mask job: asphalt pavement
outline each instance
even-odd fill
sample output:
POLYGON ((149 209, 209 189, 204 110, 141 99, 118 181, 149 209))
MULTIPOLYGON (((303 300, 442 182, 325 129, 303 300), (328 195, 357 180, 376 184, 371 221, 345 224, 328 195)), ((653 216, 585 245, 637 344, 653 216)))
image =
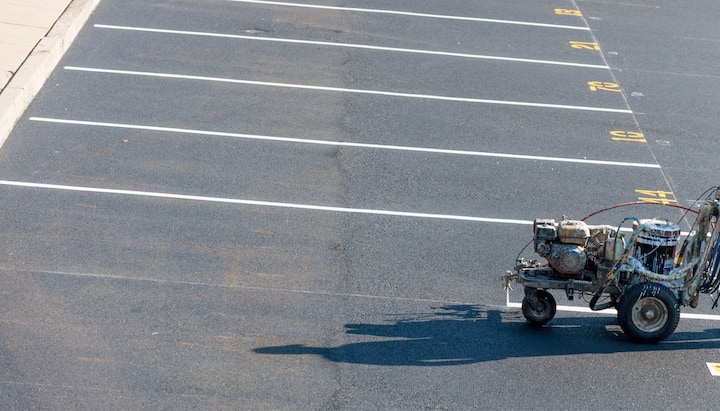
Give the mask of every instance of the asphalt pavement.
MULTIPOLYGON (((558 292, 559 313, 547 327, 530 327, 520 313, 521 287, 505 294, 499 279, 531 239, 533 218, 582 217, 600 208, 647 198, 657 204, 632 209, 643 216, 680 218, 682 213, 656 203, 691 205, 702 191, 717 184, 714 98, 719 88, 714 44, 720 39, 712 2, 679 6, 673 1, 386 1, 102 0, 19 119, 0 152, 0 243, 0 408, 15 409, 712 409, 720 378, 712 373, 720 358, 720 317, 705 295, 698 309, 683 308, 679 327, 668 340, 656 345, 635 344, 626 339, 612 312, 591 313, 580 296, 571 302, 558 292)), ((615 208, 591 221, 617 225, 629 211, 615 208)))

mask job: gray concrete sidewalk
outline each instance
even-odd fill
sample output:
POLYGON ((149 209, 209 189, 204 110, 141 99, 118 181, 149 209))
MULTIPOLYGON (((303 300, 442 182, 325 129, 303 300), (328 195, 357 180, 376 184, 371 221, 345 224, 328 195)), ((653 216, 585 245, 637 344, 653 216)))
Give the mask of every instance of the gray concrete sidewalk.
POLYGON ((0 147, 4 142, 14 126, 72 42, 100 0, 0 0, 0 147))

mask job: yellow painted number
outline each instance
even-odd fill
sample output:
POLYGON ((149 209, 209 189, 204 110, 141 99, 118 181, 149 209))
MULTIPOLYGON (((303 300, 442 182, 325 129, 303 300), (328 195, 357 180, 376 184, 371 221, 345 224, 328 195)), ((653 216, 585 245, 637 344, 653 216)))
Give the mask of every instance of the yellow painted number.
POLYGON ((610 82, 590 81, 588 84, 590 91, 599 91, 618 92, 622 92, 618 84, 610 82))
POLYGON ((638 200, 650 203, 658 203, 667 205, 668 204, 677 203, 677 200, 669 197, 670 196, 674 197, 674 193, 660 190, 635 190, 635 192, 641 195, 648 196, 646 197, 639 197, 638 200))
POLYGON ((580 10, 566 9, 556 8, 558 9, 555 9, 555 14, 558 15, 581 16, 582 16, 582 14, 580 10))
POLYGON ((643 133, 630 131, 625 131, 615 130, 610 132, 611 138, 615 141, 625 141, 643 143, 647 142, 645 138, 643 133))
POLYGON ((571 48, 575 49, 588 50, 599 51, 601 50, 598 43, 592 42, 569 41, 571 48))

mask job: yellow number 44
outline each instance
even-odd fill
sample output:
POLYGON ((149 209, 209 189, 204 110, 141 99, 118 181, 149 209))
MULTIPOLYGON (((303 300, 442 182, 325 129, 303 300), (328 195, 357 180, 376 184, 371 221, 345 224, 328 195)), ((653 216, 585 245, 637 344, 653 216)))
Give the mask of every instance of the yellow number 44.
POLYGON ((677 203, 677 200, 669 197, 675 195, 671 192, 659 190, 635 190, 635 192, 642 195, 648 196, 650 197, 639 197, 638 200, 643 201, 649 203, 659 203, 667 205, 668 204, 677 203))

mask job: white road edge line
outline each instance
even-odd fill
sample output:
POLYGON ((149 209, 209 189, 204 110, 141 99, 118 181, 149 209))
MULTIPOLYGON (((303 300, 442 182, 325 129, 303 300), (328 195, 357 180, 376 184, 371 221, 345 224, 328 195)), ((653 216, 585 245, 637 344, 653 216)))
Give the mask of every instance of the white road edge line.
POLYGON ((611 68, 606 65, 601 65, 555 61, 483 55, 425 50, 390 47, 345 43, 318 41, 252 36, 176 30, 149 28, 100 24, 95 24, 94 27, 104 29, 144 32, 165 34, 188 35, 195 36, 236 39, 295 44, 325 46, 395 52, 451 57, 505 61, 513 62, 555 65, 584 68, 603 69, 608 70, 611 68))
POLYGON ((166 193, 116 189, 78 186, 25 182, 18 181, 0 180, 0 185, 31 188, 70 191, 133 196, 209 202, 281 208, 361 214, 421 218, 507 224, 532 225, 534 221, 524 220, 494 218, 441 214, 409 212, 374 209, 365 209, 290 203, 226 198, 166 193))
MULTIPOLYGON (((613 316, 617 315, 617 310, 613 308, 599 311, 594 311, 587 307, 557 305, 557 311, 587 313, 608 316, 613 316)), ((705 320, 716 321, 720 321, 720 315, 698 314, 681 312, 680 317, 687 319, 705 320)), ((506 306, 510 308, 521 308, 523 304, 510 301, 509 290, 506 290, 506 306)))
POLYGON ((261 4, 267 5, 280 6, 298 7, 340 11, 347 11, 407 16, 468 21, 519 25, 577 30, 590 31, 590 27, 562 25, 528 22, 471 17, 431 14, 380 9, 372 9, 330 6, 304 4, 284 2, 257 0, 227 0, 234 2, 261 4))
POLYGON ((657 169, 661 168, 659 164, 619 162, 615 161, 581 159, 553 157, 498 153, 419 147, 346 142, 311 139, 258 135, 201 130, 127 124, 37 117, 32 117, 28 120, 33 121, 77 125, 153 131, 186 134, 224 137, 268 141, 318 145, 349 147, 426 153, 470 156, 538 161, 544 161, 627 167, 650 168, 657 169))
POLYGON ((201 81, 206 81, 272 87, 289 88, 318 91, 351 93, 432 100, 472 103, 533 107, 587 111, 633 114, 632 110, 608 108, 566 105, 500 100, 454 97, 396 92, 391 92, 375 90, 357 89, 282 83, 233 79, 225 78, 164 73, 108 69, 72 66, 64 66, 65 70, 86 72, 165 78, 201 81))

